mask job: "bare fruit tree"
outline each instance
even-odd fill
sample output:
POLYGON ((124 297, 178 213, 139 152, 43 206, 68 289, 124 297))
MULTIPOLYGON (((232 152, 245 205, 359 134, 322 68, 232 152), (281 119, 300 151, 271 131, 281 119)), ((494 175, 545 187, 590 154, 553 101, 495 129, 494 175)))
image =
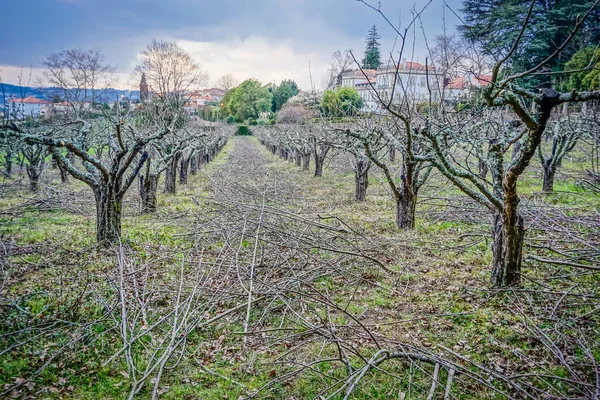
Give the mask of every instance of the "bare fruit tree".
POLYGON ((60 88, 67 110, 76 118, 81 118, 84 112, 88 112, 95 103, 101 103, 107 90, 114 81, 113 77, 114 67, 107 64, 103 53, 98 49, 83 50, 79 49, 72 49, 50 54, 46 57, 42 63, 45 68, 44 77, 48 84, 54 87, 60 88))
POLYGON ((561 93, 552 88, 545 88, 537 92, 525 88, 522 83, 529 78, 542 74, 544 66, 560 54, 575 36, 580 26, 600 2, 596 1, 572 26, 571 33, 562 43, 558 44, 553 54, 530 69, 520 71, 512 65, 506 66, 518 49, 528 44, 523 36, 530 21, 535 1, 532 1, 520 32, 509 52, 495 63, 489 84, 483 91, 483 109, 481 113, 466 110, 458 117, 445 113, 438 114, 439 120, 430 126, 435 128, 422 131, 431 144, 430 159, 442 174, 468 195, 494 212, 494 231, 492 284, 496 286, 519 285, 521 278, 522 251, 525 231, 523 216, 519 212, 518 180, 534 157, 546 132, 554 110, 563 103, 584 102, 600 98, 600 92, 572 92, 561 93), (489 143, 483 157, 492 175, 492 182, 487 182, 468 168, 465 162, 457 160, 450 151, 451 143, 459 143, 467 126, 464 122, 471 117, 478 117, 498 127, 495 136, 488 138, 489 143), (505 154, 512 153, 511 161, 507 164, 505 154), (506 109, 511 111, 507 116, 502 112, 506 109))

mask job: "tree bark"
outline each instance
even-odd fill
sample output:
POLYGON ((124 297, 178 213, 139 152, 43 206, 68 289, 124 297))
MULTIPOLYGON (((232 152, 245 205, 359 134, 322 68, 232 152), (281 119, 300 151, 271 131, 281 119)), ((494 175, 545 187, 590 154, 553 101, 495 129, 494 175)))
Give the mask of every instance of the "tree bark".
POLYGON ((390 162, 394 162, 395 161, 396 151, 396 147, 394 146, 390 146, 389 149, 389 158, 390 162))
POLYGON ((98 244, 105 246, 115 245, 120 242, 121 234, 122 200, 116 196, 113 186, 102 186, 94 189, 97 216, 96 225, 96 236, 98 244))
POLYGON ((355 174, 355 200, 363 203, 366 199, 366 194, 368 186, 368 172, 369 168, 365 160, 359 159, 361 160, 357 160, 356 165, 354 170, 355 174))
POLYGON ((148 213, 152 213, 156 211, 158 185, 160 174, 149 174, 147 175, 140 175, 140 188, 141 208, 141 212, 145 214, 148 213))
POLYGON ((11 175, 12 171, 13 154, 12 153, 9 153, 5 154, 5 174, 7 177, 11 175))
POLYGON ((188 180, 188 171, 190 164, 190 157, 188 157, 182 156, 180 160, 180 164, 179 183, 182 184, 187 184, 188 180))
POLYGON ((190 161, 190 174, 193 176, 197 174, 198 168, 198 158, 197 154, 195 154, 191 156, 190 161))
POLYGON ((53 160, 55 161, 60 173, 61 179, 61 183, 64 184, 68 184, 69 180, 69 174, 66 167, 62 162, 62 161, 57 158, 56 159, 53 155, 53 160))
POLYGON ((482 159, 479 159, 478 164, 479 171, 479 175, 482 179, 486 179, 486 178, 488 171, 488 166, 486 162, 482 159))
POLYGON ((315 160, 315 170, 314 177, 321 177, 323 172, 323 168, 325 159, 327 154, 331 148, 331 145, 325 144, 317 145, 316 140, 313 144, 313 152, 315 160))
POLYGON ((398 229, 405 230, 410 230, 414 229, 415 225, 416 201, 417 197, 415 193, 407 189, 404 189, 402 197, 400 199, 396 199, 396 225, 398 229))
POLYGON ((491 279, 492 285, 498 287, 515 286, 520 284, 521 267, 522 257, 522 250, 524 238, 524 223, 522 217, 505 209, 504 213, 497 213, 495 217, 493 233, 494 237, 492 250, 493 252, 493 261, 491 279))
POLYGON ((302 169, 306 171, 307 171, 310 169, 310 165, 311 155, 310 153, 305 153, 307 154, 303 154, 302 159, 303 157, 302 164, 302 169))
POLYGON ((295 153, 295 164, 298 168, 299 167, 302 165, 302 156, 299 150, 296 150, 295 153))
POLYGON ((30 191, 35 192, 39 189, 39 179, 42 173, 43 165, 43 160, 37 160, 39 161, 30 162, 26 169, 27 174, 29 178, 29 187, 30 191))
POLYGON ((324 160, 317 156, 315 156, 315 169, 314 176, 317 177, 322 177, 323 172, 323 168, 324 160))
POLYGON ((546 193, 552 193, 556 170, 557 169, 552 166, 543 165, 543 192, 546 193))
POLYGON ((170 161, 166 169, 165 174, 165 193, 176 194, 176 179, 178 163, 180 155, 175 155, 170 161))

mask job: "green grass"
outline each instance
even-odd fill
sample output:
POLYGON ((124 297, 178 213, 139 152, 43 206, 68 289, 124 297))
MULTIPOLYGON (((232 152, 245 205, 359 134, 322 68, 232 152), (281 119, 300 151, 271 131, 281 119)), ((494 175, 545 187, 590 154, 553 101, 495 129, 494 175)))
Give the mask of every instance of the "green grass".
MULTIPOLYGON (((484 237, 469 244, 470 236, 459 240, 460 235, 490 231, 487 223, 467 222, 453 218, 435 218, 428 215, 438 210, 436 206, 419 206, 417 228, 414 232, 398 232, 394 225, 394 204, 380 175, 372 172, 367 202, 359 204, 353 201, 353 173, 334 174, 326 168, 324 178, 314 178, 311 171, 302 171, 290 163, 282 161, 260 146, 269 168, 303 188, 306 198, 300 210, 290 204, 290 211, 298 212, 306 218, 335 215, 374 240, 373 251, 377 256, 391 255, 387 268, 400 272, 394 277, 375 265, 357 262, 354 267, 361 280, 357 285, 350 284, 352 277, 322 276, 313 283, 318 290, 328 292, 337 304, 353 316, 362 316, 375 332, 389 340, 388 345, 405 342, 440 344, 458 349, 475 361, 485 363, 493 356, 515 363, 521 362, 511 350, 542 358, 540 343, 533 342, 516 315, 505 312, 511 304, 509 294, 490 296, 487 290, 491 257, 490 244, 484 237)), ((26 209, 0 217, 0 234, 28 250, 24 254, 8 258, 16 267, 10 273, 7 292, 19 305, 1 313, 11 325, 1 324, 0 334, 21 325, 59 318, 83 323, 101 315, 104 309, 97 299, 82 294, 86 285, 94 285, 109 296, 116 292, 110 280, 117 266, 114 254, 95 246, 93 202, 89 202, 84 215, 71 213, 65 210, 41 211, 26 209)), ((206 211, 204 199, 211 191, 207 177, 226 164, 237 142, 244 139, 260 147, 255 137, 231 139, 216 159, 195 176, 190 176, 187 187, 179 186, 177 195, 159 194, 157 215, 137 215, 135 189, 128 195, 123 222, 123 240, 132 260, 139 264, 153 261, 160 279, 170 282, 176 279, 179 261, 194 244, 184 235, 190 231, 190 218, 180 217, 206 211)), ((197 362, 206 363, 211 370, 242 383, 252 392, 292 368, 267 363, 287 350, 286 345, 256 350, 254 368, 246 371, 247 363, 241 360, 229 361, 227 349, 240 348, 240 337, 231 333, 243 330, 240 319, 191 333, 189 347, 197 346, 201 355, 208 352, 200 346, 212 344, 224 335, 220 349, 210 356, 185 359, 161 381, 165 399, 237 399, 248 392, 243 388, 203 371, 197 362)), ((121 360, 104 367, 101 363, 120 346, 107 321, 89 327, 90 337, 72 359, 55 361, 33 380, 36 388, 47 387, 44 398, 117 399, 126 397, 130 389, 126 366, 121 360)), ((354 399, 396 399, 399 391, 417 396, 429 390, 430 378, 406 362, 392 360, 387 366, 402 379, 371 372, 359 386, 354 399)), ((346 367, 338 363, 324 361, 296 378, 276 384, 263 393, 264 398, 315 398, 326 385, 347 376, 346 367)), ((58 335, 51 341, 35 340, 19 351, 0 355, 0 387, 33 372, 54 349, 70 340, 68 335, 58 335)), ((598 195, 584 191, 571 179, 557 179, 557 193, 543 197, 550 203, 577 214, 577 207, 598 203, 598 195)), ((519 184, 519 191, 525 197, 540 196, 541 179, 529 169, 519 184)), ((31 195, 23 188, 7 192, 0 199, 0 209, 15 210, 31 195)), ((460 196, 460 192, 434 175, 429 186, 424 187, 422 195, 460 196)), ((317 355, 336 355, 336 349, 307 345, 301 352, 308 359, 317 355)), ((461 399, 488 398, 476 388, 460 392, 457 386, 452 394, 461 399)), ((310 253, 325 263, 336 258, 332 252, 314 248, 310 253)), ((72 180, 68 188, 92 199, 87 187, 72 180)), ((366 354, 375 353, 374 343, 356 341, 355 346, 366 354)), ((347 314, 335 312, 333 322, 342 325, 353 323, 347 314)), ((309 304, 306 309, 316 317, 325 318, 325 308, 309 304)), ((596 275, 582 278, 582 284, 597 285, 600 278, 596 275)), ((215 241, 205 248, 207 252, 224 247, 223 241, 215 241)), ((564 169, 568 172, 579 168, 581 164, 565 162, 564 169)), ((240 244, 244 251, 251 251, 253 242, 247 239, 240 244)), ((139 398, 150 398, 152 387, 145 386, 139 398)), ((278 318, 271 316, 265 320, 265 326, 277 325, 278 318)), ((593 305, 579 305, 580 314, 592 311, 593 305)), ((262 316, 258 308, 251 315, 254 321, 262 316)), ((553 370, 564 375, 559 365, 548 365, 553 370)), ((596 358, 600 358, 598 343, 593 348, 596 358)), ((360 359, 352 357, 354 366, 362 365, 360 359)))

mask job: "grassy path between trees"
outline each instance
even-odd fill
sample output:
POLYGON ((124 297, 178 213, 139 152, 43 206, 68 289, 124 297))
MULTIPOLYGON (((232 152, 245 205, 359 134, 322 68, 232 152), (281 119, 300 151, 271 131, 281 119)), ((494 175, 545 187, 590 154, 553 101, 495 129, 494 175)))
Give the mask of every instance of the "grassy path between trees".
MULTIPOLYGON (((576 323, 571 332, 598 338, 597 300, 569 297, 558 303, 549 293, 576 284, 578 294, 599 283, 596 274, 545 282, 545 290, 528 283, 523 291, 496 292, 488 288, 490 254, 485 215, 465 202, 459 209, 450 201, 440 204, 444 184, 431 188, 419 205, 418 229, 401 233, 393 228, 393 204, 380 177, 374 172, 365 204, 352 201, 353 175, 339 158, 330 163, 321 179, 275 157, 251 137, 233 137, 219 156, 173 195, 160 194, 157 214, 140 216, 136 190, 132 189, 126 198, 122 248, 100 249, 94 245, 94 215, 92 193, 77 181, 60 187, 57 170, 45 170, 46 183, 41 192, 33 196, 16 180, 2 187, 0 225, 3 276, 0 288, 0 386, 7 396, 18 398, 110 398, 217 399, 263 398, 282 399, 328 398, 344 398, 344 385, 379 348, 451 359, 483 377, 487 373, 442 349, 447 349, 481 366, 513 374, 546 371, 569 375, 532 328, 553 330, 550 316, 557 314, 576 323), (588 314, 584 322, 575 317, 588 314)), ((381 364, 382 371, 367 374, 356 386, 353 399, 390 399, 407 392, 414 398, 426 398, 434 369, 429 363, 400 359, 381 364)), ((469 399, 494 398, 493 390, 473 377, 458 374, 451 391, 453 398, 469 399)), ((562 390, 555 382, 538 383, 545 390, 562 390)), ((548 270, 526 270, 534 277, 543 276, 548 270)), ((443 367, 438 379, 445 384, 447 371, 443 367)), ((590 349, 597 352, 600 345, 591 339, 590 349)), ((498 379, 490 384, 506 391, 498 379)), ((572 354, 585 360, 586 354, 572 354)))

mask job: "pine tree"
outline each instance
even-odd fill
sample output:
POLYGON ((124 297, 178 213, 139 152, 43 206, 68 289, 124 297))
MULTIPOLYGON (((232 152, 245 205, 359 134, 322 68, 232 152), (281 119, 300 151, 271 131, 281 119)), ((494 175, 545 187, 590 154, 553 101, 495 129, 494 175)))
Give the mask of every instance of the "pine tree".
POLYGON ((366 38, 366 45, 362 67, 365 69, 378 69, 381 65, 380 43, 379 41, 381 38, 377 31, 376 25, 374 25, 369 31, 366 38))
MULTIPOLYGON (((480 47, 488 55, 496 59, 507 53, 521 29, 532 0, 465 0, 463 4, 464 24, 459 26, 459 30, 468 41, 480 47)), ((548 0, 534 3, 530 21, 521 40, 527 46, 522 46, 508 61, 515 70, 524 71, 538 64, 555 52, 557 48, 569 36, 573 21, 589 9, 595 0, 548 0)), ((581 28, 577 36, 558 56, 553 58, 542 72, 554 72, 563 70, 566 62, 579 50, 590 43, 596 43, 600 38, 600 7, 597 6, 581 28)), ((551 81, 552 75, 536 76, 521 84, 532 87, 557 83, 551 81)))

